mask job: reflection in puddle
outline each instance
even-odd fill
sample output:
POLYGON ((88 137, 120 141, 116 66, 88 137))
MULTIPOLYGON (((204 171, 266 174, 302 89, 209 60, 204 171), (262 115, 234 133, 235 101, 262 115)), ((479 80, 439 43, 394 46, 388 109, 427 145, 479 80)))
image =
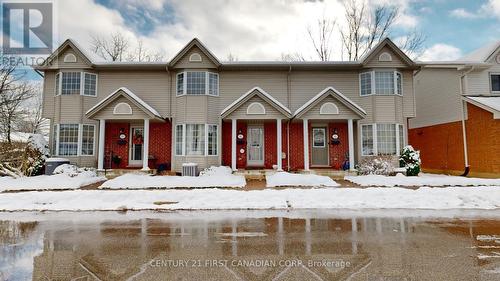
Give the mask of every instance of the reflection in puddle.
POLYGON ((242 211, 241 216, 207 220, 185 217, 164 219, 158 218, 143 218, 127 220, 78 221, 78 213, 72 220, 27 222, 0 221, 0 280, 282 280, 500 280, 500 245, 497 240, 500 233, 500 220, 467 220, 427 221, 417 218, 369 218, 359 217, 347 218, 294 218, 283 217, 247 218, 242 211))

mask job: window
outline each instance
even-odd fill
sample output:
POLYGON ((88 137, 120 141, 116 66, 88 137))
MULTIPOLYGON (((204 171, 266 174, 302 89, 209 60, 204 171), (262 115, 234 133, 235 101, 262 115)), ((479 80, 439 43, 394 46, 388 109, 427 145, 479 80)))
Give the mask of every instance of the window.
POLYGON ((59 149, 59 155, 64 156, 76 156, 78 153, 78 136, 79 124, 59 124, 59 139, 58 143, 59 149))
POLYGON ((197 53, 194 53, 190 55, 189 60, 191 62, 201 62, 202 60, 202 59, 201 55, 197 53))
POLYGON ((93 125, 84 125, 86 124, 82 125, 82 132, 81 151, 81 155, 86 156, 90 156, 94 155, 94 150, 95 126, 93 125))
POLYGON ((395 124, 377 124, 377 151, 379 155, 395 155, 397 151, 396 144, 396 129, 395 124))
POLYGON ((402 73, 395 71, 368 71, 360 74, 359 82, 360 86, 360 96, 377 95, 403 95, 402 84, 402 79, 403 81, 402 73))
POLYGON ((219 96, 219 75, 215 73, 200 71, 186 71, 188 72, 177 73, 177 83, 176 90, 177 96, 188 95, 206 95, 219 96))
POLYGON ((218 126, 216 125, 208 125, 208 134, 207 132, 208 138, 208 155, 213 156, 217 155, 218 153, 217 141, 218 133, 218 126))
POLYGON ((80 85, 81 73, 79 72, 62 72, 62 90, 61 94, 63 95, 80 94, 80 85))
POLYGON ((376 73, 375 71, 375 90, 376 94, 381 95, 390 95, 394 94, 394 72, 381 72, 377 71, 376 73))
POLYGON ((374 151, 374 146, 373 129, 373 125, 362 125, 361 128, 362 151, 362 156, 370 156, 375 154, 374 151))
POLYGON ((325 147, 326 140, 325 139, 325 129, 323 128, 313 128, 313 147, 317 148, 321 148, 325 147))
POLYGON ((399 131, 398 130, 399 136, 399 147, 398 151, 400 152, 403 148, 405 146, 404 137, 404 126, 402 125, 398 125, 399 131))
POLYGON ((206 80, 206 76, 205 72, 187 72, 187 77, 186 82, 187 86, 186 89, 186 93, 189 95, 204 95, 205 93, 206 80))
POLYGON ((491 90, 492 92, 496 92, 500 93, 500 74, 492 74, 490 75, 491 83, 491 90))
POLYGON ((175 132, 175 154, 178 156, 188 155, 189 156, 218 156, 218 126, 210 124, 177 124, 175 132))
POLYGON ((219 95, 219 87, 218 82, 219 84, 218 74, 216 73, 208 73, 209 79, 209 90, 208 94, 210 95, 217 96, 219 95))
POLYGON ((57 144, 57 125, 54 125, 53 127, 52 142, 52 148, 51 155, 57 155, 57 148, 56 150, 57 144))
POLYGON ((360 74, 360 82, 361 96, 370 95, 372 94, 372 90, 371 87, 372 83, 371 78, 372 72, 366 72, 360 74))
POLYGON ((176 125, 176 147, 175 145, 176 151, 176 155, 181 156, 179 155, 184 155, 183 149, 184 141, 183 136, 184 138, 183 130, 184 132, 184 125, 180 124, 181 125, 176 125))
POLYGON ((84 86, 83 95, 88 96, 96 96, 97 74, 85 73, 84 74, 84 86))
POLYGON ((65 63, 76 63, 77 61, 77 59, 75 55, 71 53, 70 53, 66 55, 65 56, 63 60, 65 63))
POLYGON ((187 124, 186 127, 186 155, 205 155, 205 124, 187 124))
POLYGON ((59 95, 60 93, 60 79, 61 73, 57 73, 55 77, 55 95, 59 95))
POLYGON ((177 95, 183 95, 184 91, 184 73, 181 73, 177 74, 177 95))

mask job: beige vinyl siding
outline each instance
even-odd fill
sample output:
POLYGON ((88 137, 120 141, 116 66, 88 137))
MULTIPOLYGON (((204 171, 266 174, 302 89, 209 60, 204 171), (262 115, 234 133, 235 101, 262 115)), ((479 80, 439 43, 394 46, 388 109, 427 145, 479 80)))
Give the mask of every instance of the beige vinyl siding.
MULTIPOLYGON (((208 99, 215 97, 210 97, 203 95, 183 95, 175 98, 175 106, 173 110, 175 111, 175 117, 178 123, 203 123, 207 122, 209 118, 208 113, 209 110, 208 105, 208 99)), ((210 118, 212 120, 214 118, 210 118)))
POLYGON ((367 63, 366 63, 365 67, 370 68, 374 67, 375 68, 379 67, 390 68, 403 68, 407 66, 394 52, 387 47, 385 47, 378 53, 373 55, 372 59, 367 63), (379 61, 379 55, 383 53, 386 52, 390 54, 392 58, 392 61, 384 62, 386 61, 379 61))
POLYGON ((93 117, 93 119, 118 120, 125 120, 138 119, 142 120, 151 118, 145 112, 125 97, 121 96, 110 103, 96 113, 93 117), (132 111, 132 115, 123 115, 117 114, 119 115, 113 114, 115 106, 120 103, 125 103, 131 106, 132 111))
POLYGON ((212 68, 216 68, 216 66, 209 57, 204 54, 199 48, 195 46, 182 57, 174 66, 175 68, 192 69, 198 69, 202 68, 203 69, 212 68), (193 62, 189 61, 189 56, 194 53, 197 53, 201 55, 202 61, 200 62, 193 62))
POLYGON ((413 71, 400 71, 403 76, 402 84, 403 90, 403 97, 400 104, 398 106, 402 107, 403 116, 407 118, 415 117, 416 115, 415 95, 414 90, 413 71))
POLYGON ((173 155, 172 158, 172 167, 175 172, 181 172, 182 170, 182 164, 185 163, 197 163, 200 170, 204 169, 206 167, 215 166, 219 166, 220 164, 220 158, 217 156, 177 156, 173 155))
POLYGON ((54 71, 47 71, 44 73, 43 94, 43 105, 42 114, 44 118, 48 118, 50 119, 54 117, 55 111, 55 76, 56 72, 54 71))
MULTIPOLYGON (((98 96, 96 100, 96 103, 105 98, 116 90, 121 87, 126 87, 145 102, 147 103, 160 113, 161 116, 166 117, 170 116, 169 93, 169 77, 167 71, 150 71, 143 70, 139 71, 100 71, 98 77, 98 96)), ((87 110, 94 106, 89 104, 87 110)))
POLYGON ((271 119, 286 118, 281 112, 276 109, 271 105, 260 97, 258 96, 254 96, 247 101, 242 104, 230 114, 225 119, 254 119, 258 120, 271 119), (248 106, 255 102, 257 102, 263 105, 265 109, 265 115, 252 114, 248 115, 247 110, 248 106))
POLYGON ((316 119, 326 119, 330 120, 347 119, 360 119, 360 116, 355 113, 349 108, 336 99, 329 95, 319 102, 299 118, 316 119), (320 114, 320 109, 322 105, 326 103, 326 102, 330 102, 335 104, 339 110, 339 114, 332 114, 334 115, 326 114, 320 114))
POLYGON ((416 128, 452 122, 461 120, 460 82, 459 84, 460 74, 456 69, 432 68, 424 68, 416 75, 415 82, 416 101, 417 107, 415 118, 410 119, 410 128, 416 128))
POLYGON ((490 74, 493 73, 500 73, 500 64, 492 62, 493 64, 490 68, 478 71, 473 71, 467 74, 467 84, 466 95, 492 95, 491 87, 490 74))
POLYGON ((83 57, 79 56, 78 53, 73 50, 69 47, 68 46, 53 62, 53 67, 64 69, 66 68, 81 69, 86 69, 90 68, 90 65, 85 61, 83 57), (67 62, 64 62, 64 58, 67 54, 71 54, 75 55, 76 58, 76 62, 71 63, 67 62))

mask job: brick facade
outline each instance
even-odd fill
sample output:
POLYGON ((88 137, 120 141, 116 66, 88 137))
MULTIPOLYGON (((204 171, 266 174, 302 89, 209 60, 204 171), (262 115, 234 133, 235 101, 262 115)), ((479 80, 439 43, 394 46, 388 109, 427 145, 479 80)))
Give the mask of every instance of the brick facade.
MULTIPOLYGON (((425 169, 440 172, 447 172, 456 173, 463 172, 465 165, 463 145, 462 123, 460 121, 413 129, 408 132, 410 145, 421 152, 422 166, 425 169)), ((500 149, 500 141, 498 137, 500 134, 500 120, 493 119, 493 114, 473 105, 467 104, 468 118, 466 122, 468 157, 471 175, 496 174, 500 174, 500 157, 495 157, 500 149)))
POLYGON ((348 159, 347 155, 349 150, 348 143, 348 128, 346 123, 329 123, 328 129, 329 133, 327 136, 327 141, 329 144, 329 149, 330 165, 333 169, 340 170, 342 169, 342 166, 345 160, 348 159), (332 138, 330 137, 334 134, 335 128, 339 137, 340 144, 331 144, 332 138))
MULTIPOLYGON (((129 151, 130 145, 129 141, 130 133, 130 123, 110 123, 106 123, 105 140, 105 160, 104 167, 108 169, 124 169, 128 167, 129 163, 129 151), (127 137, 124 144, 119 143, 119 137, 121 129, 127 137), (113 155, 119 156, 121 159, 120 164, 113 163, 111 156, 113 155)), ((172 131, 170 122, 166 122, 162 123, 150 123, 150 132, 149 155, 154 157, 156 159, 149 162, 150 168, 156 168, 155 165, 166 163, 170 164, 171 160, 171 133, 172 131)))

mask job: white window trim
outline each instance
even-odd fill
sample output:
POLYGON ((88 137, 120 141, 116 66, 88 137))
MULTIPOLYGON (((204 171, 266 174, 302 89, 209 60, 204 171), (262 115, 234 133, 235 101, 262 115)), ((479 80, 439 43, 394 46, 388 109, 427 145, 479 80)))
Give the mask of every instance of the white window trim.
POLYGON ((55 84, 57 81, 57 75, 59 75, 58 87, 54 87, 59 90, 55 93, 55 96, 60 96, 62 92, 62 72, 57 72, 54 79, 55 79, 55 84))
POLYGON ((360 142, 361 152, 361 156, 368 156, 366 157, 372 156, 376 156, 376 145, 375 147, 376 142, 375 133, 373 127, 374 129, 374 124, 361 124, 360 129, 360 142), (372 126, 372 135, 373 143, 372 141, 373 149, 372 147, 373 154, 364 154, 363 145, 363 139, 364 141, 363 134, 363 127, 365 127, 366 126, 372 126))
POLYGON ((96 140, 96 125, 92 124, 85 124, 84 122, 84 124, 80 124, 79 131, 79 145, 78 143, 79 149, 79 156, 95 156, 96 140), (93 139, 92 154, 84 154, 82 153, 83 145, 83 127, 84 125, 87 126, 92 126, 93 128, 93 139))
MULTIPOLYGON (((204 72, 205 74, 205 91, 204 95, 207 96, 211 96, 216 97, 220 96, 220 78, 219 73, 207 71, 197 71, 193 70, 191 71, 186 71, 180 72, 176 74, 176 82, 175 86, 176 96, 179 97, 188 95, 190 94, 187 94, 187 73, 192 72, 204 72), (210 78, 210 74, 215 74, 217 77, 217 94, 209 94, 210 81, 209 80, 210 78), (183 87, 182 94, 178 94, 177 92, 178 86, 178 78, 182 73, 183 75, 183 87)), ((189 95, 191 96, 204 96, 202 95, 189 95)))
POLYGON ((313 136, 312 143, 312 147, 315 148, 324 148, 326 147, 327 139, 327 135, 326 128, 313 128, 312 131, 312 138, 313 136), (315 145, 314 140, 314 131, 316 130, 320 130, 324 132, 323 136, 323 144, 324 145, 320 146, 315 145))
POLYGON ((55 155, 58 156, 59 156, 59 124, 55 124, 56 130, 56 136, 54 142, 55 140, 55 155))
POLYGON ((490 72, 489 75, 489 82, 490 86, 489 84, 490 92, 493 94, 500 94, 500 91, 495 91, 493 90, 492 75, 500 75, 500 72, 490 72))
MULTIPOLYGON (((75 155, 65 155, 63 156, 70 157, 81 157, 79 156, 87 157, 91 157, 96 155, 96 150, 95 152, 96 144, 96 125, 94 124, 82 123, 78 123, 78 135, 77 150, 77 154, 75 155), (94 128, 93 131, 93 150, 92 148, 93 153, 88 155, 86 155, 82 154, 83 129, 83 125, 91 126, 94 128)), ((61 123, 60 123, 58 124, 54 124, 56 132, 56 137, 54 141, 55 143, 55 151, 56 149, 54 156, 60 156, 59 151, 59 147, 60 127, 61 123)), ((61 124, 66 124, 70 125, 73 124, 77 124, 75 123, 63 123, 61 124)))
POLYGON ((84 96, 93 97, 97 97, 98 83, 98 74, 89 72, 82 72, 81 85, 81 95, 84 96), (86 95, 84 94, 85 86, 85 74, 94 75, 95 75, 96 79, 95 86, 95 95, 86 95), (82 82, 83 80, 83 84, 82 82))
POLYGON ((403 96, 404 92, 403 87, 403 73, 395 70, 373 70, 369 71, 359 72, 359 96, 361 97, 365 97, 374 95, 383 96, 392 96, 394 95, 399 96, 403 96), (377 94, 376 91, 376 84, 375 73, 378 72, 393 72, 393 94, 377 94), (370 94, 362 95, 361 75, 366 73, 370 73, 371 83, 371 92, 370 94), (401 74, 401 94, 398 93, 397 88, 397 74, 401 74))
POLYGON ((176 124, 175 128, 175 146, 174 148, 175 152, 175 156, 179 156, 200 157, 218 157, 219 155, 219 145, 220 127, 218 124, 210 123, 184 123, 182 124, 176 124), (186 145, 187 147, 186 138, 186 125, 189 125, 204 125, 204 133, 205 131, 204 139, 205 145, 204 150, 204 154, 202 155, 186 155, 186 145), (209 140, 208 129, 209 126, 214 126, 217 128, 216 145, 216 151, 217 153, 213 155, 209 155, 208 152, 208 144, 209 140), (182 136, 183 143, 182 148, 182 155, 177 154, 177 126, 182 126, 183 129, 182 136))

